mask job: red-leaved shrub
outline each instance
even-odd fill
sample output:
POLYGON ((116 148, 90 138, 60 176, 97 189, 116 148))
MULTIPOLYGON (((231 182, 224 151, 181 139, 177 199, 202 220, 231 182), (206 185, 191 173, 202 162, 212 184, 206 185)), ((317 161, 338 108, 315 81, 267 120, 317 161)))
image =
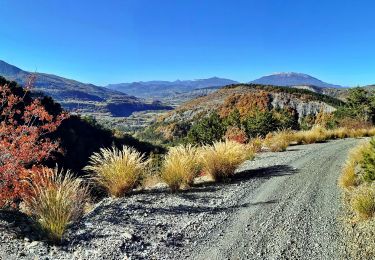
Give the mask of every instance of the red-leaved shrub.
POLYGON ((34 169, 45 159, 49 157, 52 151, 57 151, 60 144, 45 137, 48 134, 56 130, 66 115, 53 116, 48 113, 41 103, 39 99, 30 100, 26 103, 25 99, 31 88, 32 79, 30 79, 28 84, 25 86, 23 95, 17 95, 13 93, 11 87, 7 85, 0 86, 0 207, 9 206, 15 206, 25 193, 28 186, 25 181, 31 177, 34 169))
POLYGON ((245 144, 248 140, 248 138, 245 131, 242 129, 234 126, 232 127, 228 127, 228 128, 225 134, 225 138, 231 141, 234 141, 241 144, 245 144))

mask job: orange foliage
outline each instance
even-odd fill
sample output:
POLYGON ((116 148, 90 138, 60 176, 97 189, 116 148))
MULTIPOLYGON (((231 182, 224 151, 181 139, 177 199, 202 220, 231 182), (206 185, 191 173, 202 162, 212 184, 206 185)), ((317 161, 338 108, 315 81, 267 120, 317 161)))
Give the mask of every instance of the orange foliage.
MULTIPOLYGON (((45 159, 49 157, 50 153, 57 150, 59 146, 58 142, 54 142, 44 137, 49 133, 55 131, 67 114, 63 114, 56 117, 49 114, 41 104, 40 100, 36 99, 27 105, 24 100, 26 95, 20 97, 13 94, 8 85, 0 86, 0 192, 0 207, 10 205, 14 206, 16 202, 20 200, 27 189, 26 180, 30 179, 40 163, 45 159)), ((31 79, 26 87, 26 93, 31 89, 31 79)))
POLYGON ((252 93, 238 94, 234 94, 228 97, 223 104, 220 109, 220 117, 227 117, 236 107, 240 113, 241 117, 243 117, 256 110, 260 111, 264 111, 270 108, 271 99, 270 94, 264 91, 259 91, 261 92, 252 93))
POLYGON ((371 123, 364 120, 361 120, 357 118, 344 118, 340 120, 339 121, 339 126, 342 127, 349 129, 367 129, 372 128, 372 124, 371 123))
POLYGON ((241 144, 245 144, 248 140, 248 138, 245 131, 242 129, 235 126, 231 127, 228 127, 228 128, 225 134, 225 138, 231 141, 233 141, 237 142, 241 144))

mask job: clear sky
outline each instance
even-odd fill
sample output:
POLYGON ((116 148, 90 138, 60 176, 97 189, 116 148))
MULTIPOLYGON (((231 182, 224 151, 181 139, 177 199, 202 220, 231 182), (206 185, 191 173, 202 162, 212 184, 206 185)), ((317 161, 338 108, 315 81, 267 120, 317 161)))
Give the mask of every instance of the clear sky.
POLYGON ((375 21, 374 17, 375 1, 348 0, 227 0, 86 0, 0 0, 0 59, 26 70, 51 73, 82 81, 101 85, 124 82, 161 79, 165 80, 205 78, 213 76, 225 77, 244 82, 275 72, 290 71, 306 73, 331 83, 346 85, 375 84, 375 21))

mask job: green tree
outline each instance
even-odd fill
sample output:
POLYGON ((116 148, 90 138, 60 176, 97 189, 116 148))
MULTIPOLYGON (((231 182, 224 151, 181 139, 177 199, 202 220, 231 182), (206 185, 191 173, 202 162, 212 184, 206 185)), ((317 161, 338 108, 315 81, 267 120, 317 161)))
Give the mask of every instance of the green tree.
POLYGON ((226 126, 231 126, 241 128, 241 116, 239 111, 236 107, 228 116, 228 117, 224 119, 224 122, 226 126))
POLYGON ((265 137, 269 132, 276 131, 278 128, 278 122, 271 111, 257 111, 257 112, 251 115, 250 115, 244 120, 243 125, 245 129, 245 131, 249 138, 253 138, 257 136, 265 137))
POLYGON ((212 114, 198 122, 193 125, 188 133, 188 141, 192 143, 199 144, 209 144, 222 139, 226 131, 226 128, 223 121, 217 113, 213 112, 212 114))
POLYGON ((352 89, 349 91, 349 95, 347 99, 346 108, 350 110, 349 114, 353 115, 366 121, 369 121, 374 122, 375 116, 375 104, 374 97, 369 92, 362 88, 357 87, 357 88, 352 89))
POLYGON ((299 129, 298 114, 296 110, 291 108, 286 108, 280 109, 282 108, 276 108, 273 112, 274 119, 275 118, 278 122, 278 128, 281 129, 288 129, 297 130, 299 129))

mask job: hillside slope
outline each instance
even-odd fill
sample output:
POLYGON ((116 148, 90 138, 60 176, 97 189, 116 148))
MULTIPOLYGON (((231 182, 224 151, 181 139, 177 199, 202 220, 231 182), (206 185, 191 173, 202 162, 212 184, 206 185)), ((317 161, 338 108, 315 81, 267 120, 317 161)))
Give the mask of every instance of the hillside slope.
POLYGON ((259 85, 251 84, 239 84, 225 87, 213 93, 203 97, 200 97, 185 103, 166 115, 162 120, 168 123, 181 121, 186 122, 193 121, 202 116, 206 115, 211 111, 215 110, 220 113, 225 113, 225 110, 230 110, 237 106, 244 106, 239 109, 248 110, 262 106, 269 108, 280 108, 289 107, 295 109, 300 117, 317 113, 322 110, 328 112, 334 111, 336 107, 343 103, 334 98, 321 94, 305 90, 291 88, 259 85))
POLYGON ((138 98, 116 91, 90 84, 83 83, 73 80, 50 74, 40 73, 33 73, 22 70, 17 67, 0 60, 0 76, 2 76, 9 80, 13 80, 22 85, 26 83, 31 74, 35 76, 35 80, 34 84, 35 90, 52 97, 53 99, 62 104, 63 107, 69 110, 78 110, 81 112, 96 112, 111 113, 117 116, 126 116, 131 114, 132 112, 153 109, 162 109, 169 108, 155 103, 154 104, 146 103, 138 98))

